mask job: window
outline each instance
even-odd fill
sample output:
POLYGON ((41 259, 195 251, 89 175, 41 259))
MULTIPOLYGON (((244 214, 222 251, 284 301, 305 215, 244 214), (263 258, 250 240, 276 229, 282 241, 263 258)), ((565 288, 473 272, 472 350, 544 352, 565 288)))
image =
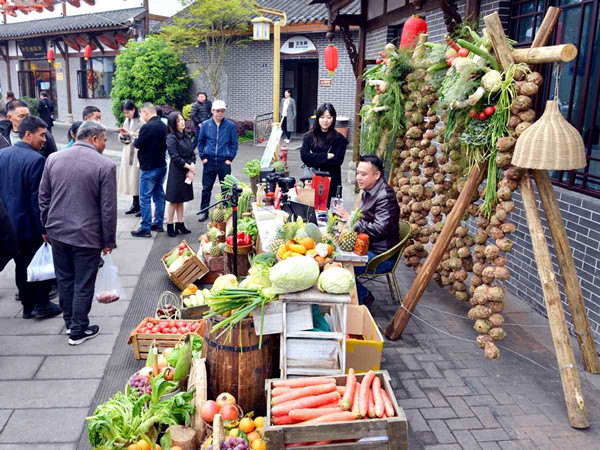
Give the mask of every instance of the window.
MULTIPOLYGON (((580 131, 586 147, 587 167, 574 171, 554 171, 550 174, 556 184, 600 198, 600 56, 597 51, 600 47, 599 0, 513 0, 511 7, 510 36, 525 47, 530 44, 541 24, 544 13, 549 6, 557 6, 563 9, 552 39, 548 45, 567 43, 573 43, 579 50, 577 58, 571 62, 562 65, 562 73, 559 80, 559 103, 561 111, 570 123, 580 131)), ((543 111, 545 100, 554 98, 554 88, 555 82, 551 65, 544 65, 545 90, 539 111, 543 111)))
POLYGON ((114 72, 114 57, 100 57, 98 58, 90 58, 89 62, 81 58, 81 70, 78 71, 78 92, 79 98, 109 98, 112 87, 112 80, 114 72))

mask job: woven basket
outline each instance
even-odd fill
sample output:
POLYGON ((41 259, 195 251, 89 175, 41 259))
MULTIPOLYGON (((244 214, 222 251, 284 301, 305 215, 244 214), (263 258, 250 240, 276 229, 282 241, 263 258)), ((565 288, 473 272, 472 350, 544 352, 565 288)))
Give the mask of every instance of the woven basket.
POLYGON ((538 121, 525 130, 517 140, 512 160, 514 166, 530 169, 551 170, 572 170, 586 167, 585 147, 581 135, 563 116, 560 111, 556 99, 547 102, 545 111, 538 121))

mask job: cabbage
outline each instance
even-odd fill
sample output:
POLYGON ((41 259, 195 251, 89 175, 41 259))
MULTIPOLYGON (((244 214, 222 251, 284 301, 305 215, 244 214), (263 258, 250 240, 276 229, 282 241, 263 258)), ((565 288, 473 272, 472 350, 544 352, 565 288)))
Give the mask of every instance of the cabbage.
POLYGON ((212 293, 216 293, 221 291, 225 289, 233 288, 237 288, 238 284, 236 276, 232 274, 228 274, 226 275, 222 275, 218 277, 215 281, 211 290, 212 293))
POLYGON ((248 270, 248 276, 239 286, 248 289, 260 289, 264 288, 271 287, 271 283, 269 277, 269 268, 266 266, 261 264, 257 264, 248 270))
POLYGON ((315 283, 319 276, 319 265, 312 257, 302 256, 297 256, 281 261, 271 268, 269 276, 273 289, 279 293, 289 293, 302 291, 311 288, 315 283))
POLYGON ((339 267, 333 267, 323 271, 318 280, 318 287, 320 291, 335 294, 349 294, 355 284, 355 280, 353 274, 346 269, 339 267))

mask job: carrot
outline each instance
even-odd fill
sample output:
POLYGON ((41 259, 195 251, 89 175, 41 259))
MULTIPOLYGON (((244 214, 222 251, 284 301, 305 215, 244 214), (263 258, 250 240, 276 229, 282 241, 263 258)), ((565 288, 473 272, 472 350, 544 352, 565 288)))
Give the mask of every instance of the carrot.
POLYGON ((289 417, 295 420, 301 421, 305 421, 309 420, 325 415, 342 411, 340 407, 336 405, 336 407, 323 408, 311 409, 296 409, 289 412, 289 417))
POLYGON ((339 394, 343 396, 345 395, 346 387, 347 386, 337 386, 336 388, 338 392, 339 393, 341 393, 339 394))
POLYGON ((351 412, 347 411, 342 412, 334 413, 325 415, 302 423, 305 425, 311 425, 315 424, 337 422, 357 420, 357 415, 351 412))
POLYGON ((336 401, 323 405, 316 407, 319 408, 330 408, 337 407, 341 406, 338 404, 341 402, 337 401, 336 401))
POLYGON ((308 386, 303 388, 293 389, 286 393, 277 397, 271 399, 271 404, 276 405, 301 398, 311 396, 323 394, 334 391, 336 391, 336 384, 329 384, 327 385, 322 385, 308 386))
POLYGON ((307 408, 313 408, 330 403, 335 401, 339 401, 340 395, 336 391, 331 392, 319 395, 309 396, 279 404, 273 407, 272 412, 272 416, 277 416, 288 415, 291 410, 307 408))
POLYGON ((272 421, 274 425, 287 425, 299 423, 299 421, 291 418, 289 415, 284 415, 280 416, 276 416, 272 417, 272 421))
POLYGON ((369 403, 368 402, 369 391, 373 380, 375 376, 375 374, 371 369, 364 377, 361 383, 360 389, 359 402, 359 409, 361 417, 367 417, 369 403))
POLYGON ((356 389, 356 377, 354 371, 351 367, 347 376, 346 385, 346 391, 344 392, 341 404, 342 409, 346 411, 351 409, 352 403, 354 397, 354 393, 356 389))
POLYGON ((285 387, 296 388, 317 385, 321 384, 325 384, 336 383, 335 379, 331 378, 321 377, 306 377, 308 378, 289 379, 281 380, 277 380, 273 381, 273 387, 285 387))
POLYGON ((285 386, 283 387, 277 387, 272 389, 271 394, 272 398, 282 395, 290 391, 292 388, 285 386))
POLYGON ((372 388, 373 392, 373 397, 375 405, 375 415, 380 418, 385 416, 383 399, 381 385, 381 381, 378 377, 374 377, 372 388))
POLYGON ((359 396, 360 386, 361 384, 357 382, 357 385, 355 391, 351 410, 355 413, 360 416, 359 401, 359 396))
POLYGON ((385 389, 381 389, 384 405, 385 412, 387 417, 394 417, 395 413, 393 405, 385 389))
POLYGON ((374 418, 376 417, 375 412, 375 405, 373 395, 373 389, 369 389, 369 396, 368 401, 369 399, 368 414, 369 418, 374 418))

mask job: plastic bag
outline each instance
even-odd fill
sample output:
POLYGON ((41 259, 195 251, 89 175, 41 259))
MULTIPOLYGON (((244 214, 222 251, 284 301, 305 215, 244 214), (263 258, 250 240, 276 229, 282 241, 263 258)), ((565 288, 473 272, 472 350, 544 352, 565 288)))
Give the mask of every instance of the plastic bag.
POLYGON ((50 243, 45 242, 37 251, 27 269, 27 282, 36 282, 48 280, 56 278, 54 268, 52 250, 50 243))
POLYGON ((120 299, 125 300, 127 297, 120 281, 118 274, 118 267, 114 264, 110 255, 103 256, 104 261, 104 265, 99 271, 95 287, 95 299, 100 303, 111 303, 120 299))

